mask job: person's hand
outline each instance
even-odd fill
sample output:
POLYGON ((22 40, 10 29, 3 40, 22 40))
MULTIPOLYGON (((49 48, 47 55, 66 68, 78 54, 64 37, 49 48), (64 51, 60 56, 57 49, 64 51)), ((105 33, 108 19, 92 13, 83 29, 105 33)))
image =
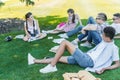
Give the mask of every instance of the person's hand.
POLYGON ((28 32, 27 35, 28 37, 32 37, 31 36, 28 32))
POLYGON ((81 30, 82 34, 85 34, 87 32, 83 29, 81 30))
POLYGON ((98 74, 101 74, 107 69, 103 68, 99 71, 94 71, 98 74))

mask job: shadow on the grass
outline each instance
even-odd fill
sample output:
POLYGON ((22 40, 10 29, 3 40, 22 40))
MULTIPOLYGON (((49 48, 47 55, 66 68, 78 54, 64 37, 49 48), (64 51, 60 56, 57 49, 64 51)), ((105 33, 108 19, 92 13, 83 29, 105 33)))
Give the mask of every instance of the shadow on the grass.
MULTIPOLYGON (((49 52, 49 49, 57 44, 52 43, 52 40, 48 40, 47 37, 44 39, 29 43, 25 42, 23 42, 23 40, 14 39, 14 40, 8 43, 4 41, 3 40, 6 35, 10 35, 14 36, 18 34, 23 34, 23 31, 19 31, 21 32, 12 32, 8 34, 4 34, 0 35, 0 48, 1 46, 0 53, 0 59, 1 63, 0 74, 0 80, 35 80, 63 80, 62 74, 66 72, 79 72, 77 71, 85 69, 75 65, 70 65, 61 63, 57 64, 58 70, 58 71, 54 73, 44 74, 39 73, 39 69, 40 69, 47 65, 45 64, 36 64, 28 66, 27 63, 27 54, 30 53, 36 58, 40 58, 40 59, 46 56, 54 56, 54 53, 49 52)), ((47 16, 45 17, 36 17, 34 18, 38 19, 41 30, 43 29, 45 30, 54 29, 58 23, 67 21, 67 17, 53 16, 47 16)), ((103 73, 105 74, 99 75, 94 74, 96 73, 91 73, 93 74, 97 77, 104 78, 103 80, 119 80, 119 75, 115 75, 118 74, 119 74, 120 69, 115 69, 117 70, 113 70, 103 73), (108 75, 113 75, 114 77, 114 79, 110 76, 108 75)), ((84 25, 86 25, 87 19, 82 19, 83 26, 84 25)), ((120 48, 120 42, 119 40, 115 40, 115 42, 120 48)), ((87 48, 79 47, 84 51, 86 51, 89 49, 87 48)), ((70 55, 69 54, 66 50, 64 56, 70 55)), ((57 38, 57 36, 55 35, 47 35, 50 36, 54 36, 52 37, 57 38)), ((70 37, 71 39, 76 37, 76 35, 72 36, 74 37, 70 37)))
MULTIPOLYGON (((61 17, 57 15, 56 16, 52 16, 40 17, 35 16, 35 17, 39 22, 40 29, 41 28, 46 30, 53 29, 60 23, 63 22, 67 22, 67 17, 61 17)), ((88 19, 81 19, 81 20, 84 26, 86 24, 87 20, 88 19)))

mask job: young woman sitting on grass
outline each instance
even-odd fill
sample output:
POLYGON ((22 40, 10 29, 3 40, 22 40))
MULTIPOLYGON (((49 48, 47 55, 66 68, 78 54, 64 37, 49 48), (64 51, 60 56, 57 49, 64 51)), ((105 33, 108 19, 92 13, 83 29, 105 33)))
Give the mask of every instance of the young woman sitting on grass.
POLYGON ((57 25, 56 29, 52 30, 50 30, 46 31, 46 32, 54 34, 62 32, 67 32, 73 30, 78 24, 79 22, 81 26, 82 24, 82 23, 78 15, 79 14, 75 14, 73 9, 69 9, 67 10, 68 16, 68 20, 65 24, 65 22, 63 22, 58 25, 57 25))
POLYGON ((42 73, 46 73, 53 72, 57 71, 57 67, 56 66, 57 62, 61 62, 69 64, 77 64, 82 67, 86 68, 87 71, 95 72, 99 74, 101 74, 105 71, 107 70, 111 70, 119 67, 120 66, 119 57, 119 50, 117 46, 115 45, 113 40, 115 33, 115 29, 111 27, 107 27, 103 29, 102 37, 103 41, 97 45, 97 46, 86 53, 84 53, 79 49, 77 48, 72 44, 68 41, 66 41, 66 40, 61 43, 56 53, 54 58, 44 59, 36 59, 29 54, 28 55, 28 64, 31 65, 29 64, 40 63, 45 63, 49 64, 45 67, 39 70, 42 73), (65 49, 66 49, 70 52, 71 56, 62 56, 64 53, 65 49))
POLYGON ((31 12, 28 12, 25 16, 26 22, 25 20, 24 27, 26 36, 22 39, 25 41, 28 41, 32 39, 34 40, 39 39, 41 39, 47 36, 47 34, 43 33, 40 32, 40 30, 39 25, 37 20, 33 18, 33 16, 31 12))

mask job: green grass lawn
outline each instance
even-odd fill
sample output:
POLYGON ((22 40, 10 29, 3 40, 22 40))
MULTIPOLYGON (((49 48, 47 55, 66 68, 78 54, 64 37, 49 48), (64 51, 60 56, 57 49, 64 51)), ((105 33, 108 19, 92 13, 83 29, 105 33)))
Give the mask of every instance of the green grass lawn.
MULTIPOLYGON (((82 68, 77 65, 71 65, 60 63, 57 64, 58 71, 53 73, 43 74, 39 73, 39 69, 40 69, 47 65, 48 64, 38 64, 28 65, 27 60, 27 54, 30 53, 36 58, 38 58, 40 59, 46 56, 54 56, 54 53, 50 52, 49 53, 49 49, 58 44, 53 43, 52 40, 48 40, 47 37, 44 39, 32 42, 25 42, 22 40, 18 39, 14 39, 10 42, 5 42, 4 39, 6 36, 10 35, 13 37, 14 37, 19 34, 23 34, 25 32, 21 31, 18 31, 20 32, 13 32, 5 34, 0 35, 0 80, 63 80, 62 74, 66 72, 79 72, 77 71, 85 69, 83 68, 82 68)), ((46 17, 35 17, 38 19, 41 26, 41 30, 43 29, 48 30, 46 29, 51 29, 55 28, 55 27, 59 22, 67 20, 66 19, 64 16, 63 18, 58 16, 48 16, 46 17)), ((103 80, 120 80, 119 73, 120 75, 120 67, 119 69, 111 70, 112 71, 107 71, 103 74, 102 75, 98 75, 94 73, 92 73, 93 75, 102 79, 103 80)), ((120 42, 119 40, 115 40, 116 45, 119 47, 120 47, 120 42)), ((88 48, 81 47, 79 48, 83 50, 84 51, 90 50, 88 48)), ((72 36, 74 37, 70 37, 69 41, 72 41, 77 35, 72 36)), ((56 35, 50 35, 50 34, 47 36, 52 36, 55 38, 60 38, 56 35)), ((86 20, 82 20, 85 26, 86 20)), ((67 51, 66 51, 64 55, 69 55, 67 51)))
MULTIPOLYGON (((9 33, 0 35, 0 63, 1 61, 0 68, 0 80, 63 80, 62 74, 66 72, 79 72, 77 71, 85 69, 83 68, 82 68, 77 65, 71 65, 59 63, 57 64, 58 70, 58 71, 54 73, 44 74, 39 73, 39 69, 40 69, 47 65, 45 64, 36 64, 28 66, 27 61, 27 54, 30 53, 35 57, 40 59, 46 56, 54 56, 54 53, 50 52, 49 53, 49 49, 58 44, 53 43, 52 40, 48 40, 47 38, 29 43, 19 39, 14 39, 10 42, 5 42, 4 40, 6 36, 10 35, 13 37, 14 37, 19 34, 24 34, 24 31, 16 31, 9 33)), ((33 6, 25 6, 25 4, 20 2, 19 0, 7 0, 7 1, 4 6, 0 7, 0 18, 16 18, 14 17, 20 18, 24 18, 24 16, 28 11, 32 12, 39 21, 39 23, 42 31, 43 29, 45 30, 54 29, 58 23, 65 21, 66 21, 67 17, 66 19, 67 14, 66 11, 68 8, 72 8, 79 14, 82 19, 83 24, 85 25, 86 21, 86 17, 87 18, 90 16, 94 16, 94 17, 100 12, 105 12, 108 16, 109 19, 112 18, 112 15, 117 12, 120 12, 120 4, 119 0, 111 0, 107 1, 103 0, 34 0, 36 4, 33 6)), ((107 71, 103 74, 102 75, 98 75, 94 73, 92 73, 93 75, 102 79, 103 80, 120 80, 119 73, 120 75, 120 67, 119 69, 111 70, 112 71, 107 71)), ((115 40, 116 45, 120 48, 120 40, 115 40)), ((67 40, 71 41, 78 36, 77 35, 77 34, 67 40)), ((88 48, 80 47, 79 48, 84 51, 88 51, 89 50, 88 48)), ((55 38, 60 38, 56 35, 50 35, 50 34, 47 36, 52 36, 55 38)), ((68 55, 70 54, 66 51, 64 55, 68 55)))

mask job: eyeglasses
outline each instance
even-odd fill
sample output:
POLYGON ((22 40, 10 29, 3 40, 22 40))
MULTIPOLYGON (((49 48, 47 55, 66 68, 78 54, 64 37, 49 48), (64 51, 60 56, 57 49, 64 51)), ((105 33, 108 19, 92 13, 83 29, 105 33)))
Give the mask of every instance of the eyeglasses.
POLYGON ((112 18, 113 20, 117 20, 119 18, 112 18))
POLYGON ((96 20, 101 20, 101 18, 96 18, 96 20))

